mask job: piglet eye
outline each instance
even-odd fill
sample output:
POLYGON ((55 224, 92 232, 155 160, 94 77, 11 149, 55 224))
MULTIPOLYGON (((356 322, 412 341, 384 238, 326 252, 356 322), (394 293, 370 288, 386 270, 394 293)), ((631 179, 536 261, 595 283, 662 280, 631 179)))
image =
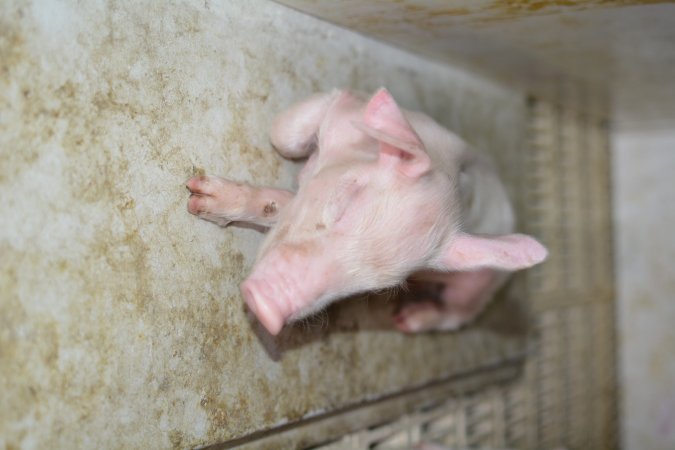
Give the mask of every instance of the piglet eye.
POLYGON ((363 185, 355 178, 342 179, 328 201, 324 209, 323 216, 323 220, 326 226, 330 226, 340 221, 344 216, 353 200, 359 193, 363 189, 363 185))

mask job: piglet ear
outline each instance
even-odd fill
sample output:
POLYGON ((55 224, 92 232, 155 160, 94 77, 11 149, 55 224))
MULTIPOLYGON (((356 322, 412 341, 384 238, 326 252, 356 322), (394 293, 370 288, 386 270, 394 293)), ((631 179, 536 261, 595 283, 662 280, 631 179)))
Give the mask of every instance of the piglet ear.
POLYGON ((380 153, 379 160, 381 164, 394 167, 406 175, 415 178, 423 175, 430 170, 430 159, 424 149, 422 141, 409 123, 391 95, 386 89, 380 88, 370 100, 366 106, 363 122, 354 122, 355 126, 365 133, 379 142, 380 153))
POLYGON ((513 271, 527 268, 542 262, 547 256, 548 252, 546 248, 532 237, 521 234, 515 234, 492 236, 479 236, 467 234, 460 232, 447 248, 443 257, 443 264, 449 271, 471 271, 486 268, 508 271, 513 271))

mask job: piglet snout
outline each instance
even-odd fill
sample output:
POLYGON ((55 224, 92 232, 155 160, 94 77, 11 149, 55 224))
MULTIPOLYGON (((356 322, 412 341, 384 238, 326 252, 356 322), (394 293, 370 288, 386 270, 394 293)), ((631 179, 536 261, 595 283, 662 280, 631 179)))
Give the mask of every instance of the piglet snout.
POLYGON ((250 278, 243 282, 240 288, 243 296, 249 308, 255 315, 268 332, 273 335, 278 334, 291 313, 288 302, 280 298, 272 285, 265 280, 255 279, 250 278))
POLYGON ((275 335, 279 333, 284 324, 302 317, 316 309, 316 304, 325 298, 325 293, 336 283, 334 264, 311 247, 305 244, 283 244, 267 251, 256 264, 253 271, 240 287, 241 293, 250 309, 270 334, 275 335))

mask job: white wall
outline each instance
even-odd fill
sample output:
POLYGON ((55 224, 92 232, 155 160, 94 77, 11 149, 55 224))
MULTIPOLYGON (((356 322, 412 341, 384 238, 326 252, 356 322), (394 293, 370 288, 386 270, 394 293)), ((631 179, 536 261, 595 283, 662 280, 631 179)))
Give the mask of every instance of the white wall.
POLYGON ((620 378, 622 385, 622 447, 627 450, 675 449, 675 200, 675 130, 641 130, 616 132, 614 143, 614 184, 616 255, 618 298, 618 323, 620 362, 620 378))

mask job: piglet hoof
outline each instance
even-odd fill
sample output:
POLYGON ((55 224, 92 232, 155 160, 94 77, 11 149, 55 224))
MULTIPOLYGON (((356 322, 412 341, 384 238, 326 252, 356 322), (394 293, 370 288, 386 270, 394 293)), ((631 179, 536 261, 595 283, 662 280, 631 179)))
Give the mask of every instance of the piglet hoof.
POLYGON ((415 333, 431 331, 447 331, 456 330, 464 325, 473 321, 479 312, 471 309, 466 309, 458 308, 441 303, 428 300, 411 303, 404 305, 394 317, 394 325, 401 331, 407 333, 415 333))
POLYGON ((415 333, 432 330, 438 325, 443 317, 442 305, 430 300, 425 301, 418 301, 405 304, 394 316, 393 320, 396 328, 405 333, 415 333))
POLYGON ((187 203, 188 211, 192 214, 221 226, 225 226, 233 221, 238 220, 247 198, 249 188, 245 185, 228 181, 214 176, 196 176, 187 181, 186 186, 191 193, 187 203))

